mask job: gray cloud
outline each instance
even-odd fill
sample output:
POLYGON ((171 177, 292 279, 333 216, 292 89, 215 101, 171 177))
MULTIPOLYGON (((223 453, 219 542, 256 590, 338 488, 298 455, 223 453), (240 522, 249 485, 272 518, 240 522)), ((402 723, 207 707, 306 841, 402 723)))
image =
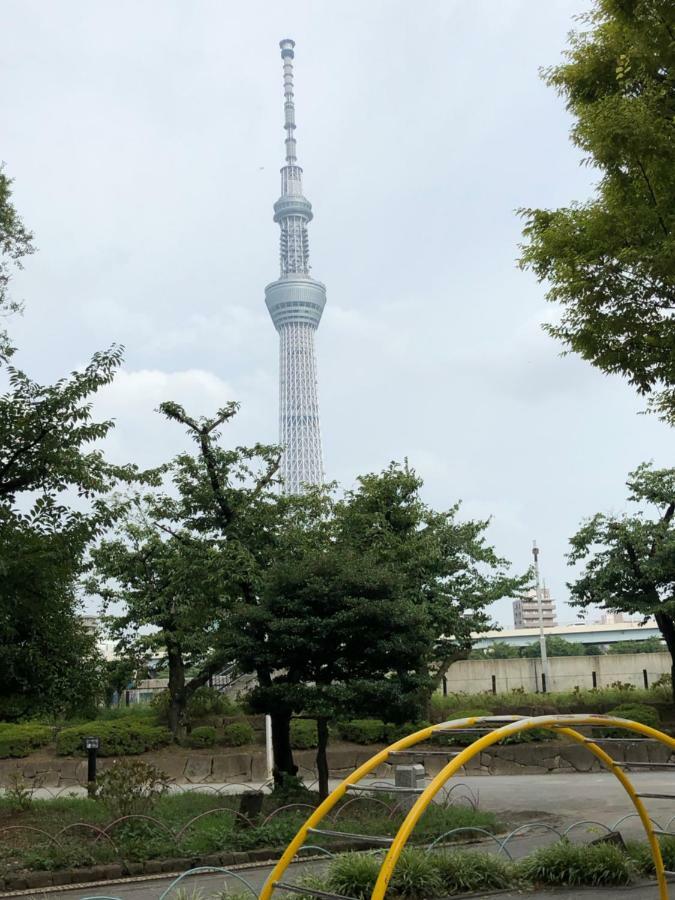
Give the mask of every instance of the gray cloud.
MULTIPOLYGON (((205 413, 235 396, 243 410, 226 436, 234 441, 275 439, 277 338, 263 304, 263 287, 277 275, 277 230, 270 217, 282 158, 282 92, 277 40, 288 34, 297 40, 298 145, 308 195, 316 209, 310 232, 314 274, 328 286, 328 304, 318 337, 320 393, 328 475, 351 485, 357 474, 406 455, 426 479, 426 496, 440 507, 463 497, 465 515, 494 516, 490 534, 501 552, 525 569, 533 536, 542 546, 542 566, 556 597, 565 597, 567 539, 584 515, 621 504, 625 473, 643 459, 672 463, 672 433, 653 419, 636 415, 641 405, 625 384, 603 377, 578 360, 558 357, 559 348, 538 327, 551 314, 540 287, 514 266, 521 226, 513 210, 522 205, 556 205, 589 195, 593 179, 566 138, 570 123, 559 99, 538 80, 536 68, 558 60, 574 15, 588 6, 587 0, 423 1, 419 3, 300 0, 294 4, 140 0, 117 2, 4 0, 4 54, 0 76, 5 134, 2 156, 16 181, 16 199, 41 248, 16 284, 28 303, 25 317, 13 325, 22 363, 39 378, 54 379, 115 339, 127 345, 126 371, 101 399, 99 408, 119 422, 110 453, 151 465, 183 445, 176 428, 152 412, 161 400, 172 396, 205 413)), ((511 618, 504 602, 494 612, 507 625, 511 618)))

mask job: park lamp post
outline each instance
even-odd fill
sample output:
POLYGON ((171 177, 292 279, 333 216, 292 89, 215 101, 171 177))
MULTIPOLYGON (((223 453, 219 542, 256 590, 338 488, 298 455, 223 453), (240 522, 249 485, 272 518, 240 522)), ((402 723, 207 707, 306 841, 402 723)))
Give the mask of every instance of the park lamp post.
POLYGON ((534 540, 532 550, 534 561, 535 587, 538 611, 539 627, 539 635, 541 659, 542 671, 542 692, 547 692, 550 688, 550 683, 548 661, 546 646, 546 640, 544 632, 542 597, 540 583, 539 562, 538 564, 539 548, 534 540))
POLYGON ((89 796, 93 798, 95 796, 96 788, 97 760, 97 754, 100 747, 100 738, 95 736, 87 736, 84 740, 84 745, 87 752, 88 765, 87 770, 87 791, 89 796))

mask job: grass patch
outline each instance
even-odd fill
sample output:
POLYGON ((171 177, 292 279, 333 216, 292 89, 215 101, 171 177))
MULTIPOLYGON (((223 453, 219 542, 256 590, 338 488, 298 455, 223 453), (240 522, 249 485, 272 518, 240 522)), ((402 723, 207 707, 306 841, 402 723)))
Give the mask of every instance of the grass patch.
POLYGON ((548 847, 536 851, 518 864, 518 868, 523 877, 530 883, 551 886, 613 886, 629 884, 633 880, 635 869, 630 858, 622 849, 612 844, 604 843, 593 845, 575 845, 564 839, 548 847))
MULTIPOLYGON (((508 889, 525 890, 535 887, 569 887, 616 886, 629 884, 637 875, 650 874, 645 854, 649 854, 647 844, 632 845, 628 855, 612 844, 573 845, 565 840, 535 852, 517 863, 494 854, 465 849, 426 853, 423 849, 408 848, 403 852, 392 876, 387 895, 395 900, 426 900, 430 898, 508 889)), ((308 887, 332 892, 364 900, 370 896, 379 873, 382 857, 366 853, 350 852, 331 860, 322 875, 312 874, 300 882, 308 887)))
MULTIPOLYGON (((265 822, 266 817, 284 803, 272 795, 265 797, 260 820, 247 828, 236 814, 240 801, 238 796, 220 796, 208 793, 187 792, 166 794, 155 799, 146 813, 157 821, 135 818, 117 824, 110 833, 115 846, 104 839, 96 840, 97 832, 83 828, 68 830, 60 839, 61 849, 41 836, 28 831, 5 833, 0 848, 0 873, 28 869, 57 869, 123 860, 140 861, 180 856, 195 857, 212 853, 263 848, 281 852, 305 820, 309 811, 303 808, 284 811, 265 822)), ((103 827, 115 818, 102 802, 83 797, 71 798, 62 797, 54 800, 34 800, 25 811, 17 811, 7 799, 0 800, 0 826, 21 825, 39 828, 54 835, 67 826, 82 822, 103 827)), ((415 833, 417 840, 428 842, 443 832, 469 825, 496 831, 499 824, 492 813, 466 808, 432 806, 422 818, 415 833)), ((377 835, 394 835, 406 814, 402 810, 392 818, 379 805, 364 803, 352 806, 339 820, 339 831, 377 835)), ((311 843, 320 843, 329 848, 333 842, 317 835, 311 843)), ((316 803, 316 794, 308 796, 316 803)))

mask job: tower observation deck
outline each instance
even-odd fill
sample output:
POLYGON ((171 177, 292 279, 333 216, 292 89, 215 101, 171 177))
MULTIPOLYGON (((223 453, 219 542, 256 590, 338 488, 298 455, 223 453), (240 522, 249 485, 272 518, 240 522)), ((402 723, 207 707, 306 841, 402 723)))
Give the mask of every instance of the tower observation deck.
POLYGON ((302 171, 297 162, 293 81, 294 40, 286 39, 280 42, 283 65, 284 94, 285 164, 281 169, 281 196, 274 205, 274 221, 280 225, 280 277, 265 288, 265 301, 280 339, 279 398, 279 419, 280 443, 283 449, 281 468, 285 493, 300 493, 304 484, 320 484, 323 480, 322 450, 319 417, 314 337, 326 302, 326 290, 324 285, 310 276, 308 224, 313 218, 311 203, 303 196, 302 171))

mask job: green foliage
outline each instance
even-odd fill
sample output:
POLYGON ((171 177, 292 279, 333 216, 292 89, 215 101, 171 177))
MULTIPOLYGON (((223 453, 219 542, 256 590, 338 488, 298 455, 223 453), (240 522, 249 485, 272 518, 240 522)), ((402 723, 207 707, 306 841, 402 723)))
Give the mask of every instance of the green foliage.
POLYGON ((376 743, 383 742, 385 738, 385 723, 378 719, 359 719, 346 722, 340 722, 338 728, 340 737, 344 740, 359 744, 366 745, 376 743))
POLYGON ((52 385, 40 385, 15 368, 7 368, 9 386, 0 398, 0 459, 6 461, 0 469, 0 647, 0 718, 17 718, 46 712, 55 717, 94 710, 103 694, 103 666, 94 636, 86 632, 78 616, 78 585, 87 545, 113 522, 119 507, 106 497, 114 487, 139 475, 135 468, 109 465, 100 450, 92 448, 110 432, 113 422, 92 420, 92 400, 99 390, 111 382, 122 359, 120 347, 105 352, 96 354, 87 366, 52 385), (69 507, 67 492, 79 499, 69 507))
POLYGON ((317 747, 318 742, 317 727, 316 720, 295 718, 291 721, 290 732, 291 747, 294 749, 311 749, 317 747))
POLYGON ((58 755, 84 755, 83 741, 86 736, 96 736, 100 738, 99 756, 136 755, 150 750, 154 750, 171 743, 172 736, 165 728, 148 724, 130 717, 109 721, 94 721, 81 725, 64 728, 57 734, 56 749, 58 755))
POLYGON ((227 746, 242 746, 254 743, 255 739, 255 732, 252 726, 247 722, 244 721, 240 722, 234 722, 224 726, 221 742, 227 746))
POLYGON ((667 649, 661 638, 657 637, 650 638, 632 641, 619 641, 609 646, 608 654, 614 655, 619 654, 645 653, 661 652, 667 649))
MULTIPOLYGON (((545 637, 546 645, 547 655, 553 657, 578 656, 586 655, 584 645, 575 643, 568 641, 563 638, 556 635, 549 635, 545 637)), ((519 656, 526 658, 539 658, 541 655, 541 649, 539 641, 535 640, 524 647, 520 648, 519 656)))
POLYGON ((331 861, 327 881, 330 890, 343 896, 356 898, 356 900, 366 900, 371 894, 379 873, 381 860, 374 856, 354 852, 340 855, 335 860, 331 861))
POLYGON ((21 774, 17 771, 10 773, 8 780, 8 784, 4 789, 2 796, 11 812, 24 812, 29 809, 33 801, 34 789, 39 786, 37 783, 28 783, 21 774))
POLYGON ((609 710, 608 714, 617 717, 637 722, 651 727, 657 729, 659 728, 659 712, 653 707, 637 703, 626 703, 609 710))
MULTIPOLYGON (((21 304, 9 298, 8 287, 13 269, 22 269, 22 258, 34 252, 33 237, 23 224, 12 202, 11 181, 0 166, 0 316, 4 317, 21 309, 21 304)), ((5 361, 15 352, 7 333, 3 327, 0 331, 0 363, 5 361)))
POLYGON ((504 641, 494 641, 490 646, 484 649, 476 650, 472 650, 468 657, 472 659, 507 659, 518 658, 520 655, 519 648, 511 645, 504 641))
POLYGON ((513 864, 501 857, 493 854, 470 851, 447 851, 433 855, 434 864, 442 883, 441 895, 500 890, 513 886, 518 880, 513 864))
POLYGON ((675 598, 673 586, 675 581, 675 468, 658 470, 644 463, 630 474, 627 483, 630 501, 639 504, 634 515, 609 515, 597 514, 583 524, 570 541, 572 548, 568 558, 572 564, 583 563, 585 567, 577 581, 570 586, 574 605, 584 607, 593 606, 654 617, 675 662, 675 598))
MULTIPOLYGON (((166 468, 172 482, 172 490, 136 498, 116 534, 92 550, 94 571, 86 587, 102 598, 106 608, 121 605, 125 613, 109 617, 109 627, 120 646, 138 653, 163 649, 168 669, 170 701, 166 717, 175 736, 184 736, 190 720, 188 705, 195 692, 234 660, 238 631, 232 619, 232 609, 259 594, 259 563, 268 564, 280 506, 285 502, 274 490, 279 462, 279 449, 262 445, 225 450, 218 445, 219 428, 236 414, 238 404, 230 403, 212 419, 193 420, 177 403, 163 403, 160 409, 165 416, 184 425, 199 447, 198 456, 182 452, 166 468)), ((207 704, 213 711, 214 698, 207 704)))
MULTIPOLYGON (((642 877, 653 877, 655 873, 655 866, 651 849, 647 843, 630 842, 627 846, 627 852, 637 871, 642 877)), ((673 866, 675 866, 675 838, 667 836, 658 836, 662 857, 666 871, 673 871, 673 866)))
MULTIPOLYGON (((212 688, 204 686, 196 689, 187 702, 186 707, 186 715, 188 720, 193 721, 234 716, 239 712, 237 705, 226 695, 212 688)), ((165 724, 169 725, 170 694, 168 690, 162 690, 152 698, 151 705, 159 720, 165 724)))
POLYGON ((546 330, 603 372, 623 374, 641 395, 656 392, 655 406, 670 422, 675 419, 675 343, 672 314, 675 303, 674 231, 675 225, 675 143, 672 126, 675 110, 672 75, 675 64, 675 9, 671 0, 626 3, 621 0, 597 0, 584 19, 585 29, 572 34, 566 61, 546 71, 546 81, 562 95, 573 118, 572 140, 599 174, 594 198, 563 209, 523 209, 525 242, 520 263, 548 285, 547 298, 561 307, 562 317, 546 330))
POLYGON ((215 746, 217 734, 216 729, 212 726, 200 726, 192 729, 185 741, 189 747, 196 748, 201 748, 210 747, 215 746))
MULTIPOLYGON (((28 810, 21 813, 21 824, 38 826, 54 834, 69 824, 87 822, 103 827, 117 816, 118 808, 146 811, 168 828, 169 832, 153 823, 134 820, 116 826, 114 838, 121 859, 134 860, 182 856, 191 858, 210 853, 264 847, 273 852, 286 846, 306 817, 306 810, 290 810, 281 813, 265 825, 242 829, 233 811, 238 808, 240 798, 216 796, 210 793, 163 793, 152 798, 150 809, 146 804, 147 784, 153 780, 141 773, 140 783, 143 789, 139 801, 135 791, 129 791, 127 779, 122 779, 121 789, 113 793, 112 803, 119 797, 123 805, 112 810, 97 799, 59 797, 53 800, 34 800, 28 810), (174 835, 190 820, 208 810, 215 812, 194 822, 178 842, 174 835)), ((499 826, 492 814, 463 807, 444 808, 435 804, 422 818, 415 833, 425 843, 449 829, 473 825, 494 831, 499 826)), ((68 858, 86 852, 93 854, 96 862, 111 862, 119 857, 107 841, 93 841, 84 830, 74 829, 66 842, 68 853, 56 854, 49 848, 37 848, 30 858, 31 865, 47 869, 68 865, 68 858)), ((375 807, 361 804, 359 811, 342 816, 340 826, 347 832, 394 835, 406 813, 401 810, 392 818, 375 807)), ((316 794, 303 789, 296 794, 275 791, 264 799, 263 815, 289 802, 316 803, 316 794)), ((22 850, 12 850, 11 866, 21 869, 26 858, 22 850)), ((8 800, 0 798, 0 817, 7 823, 9 808, 8 800)))
POLYGON ((145 812, 162 796, 168 792, 170 783, 169 777, 155 766, 139 760, 116 761, 98 777, 96 795, 114 817, 118 817, 145 812))
POLYGON ((430 725, 429 722, 424 721, 420 722, 406 722, 402 724, 398 724, 386 723, 384 727, 384 740, 386 744, 391 744, 405 737, 430 725))
POLYGON ((24 757, 34 750, 52 742, 54 735, 54 729, 49 726, 31 723, 21 724, 4 723, 0 722, 0 758, 24 757))
POLYGON ((401 855, 391 879, 391 888, 393 893, 406 900, 427 900, 431 898, 440 896, 442 889, 442 881, 435 861, 432 855, 410 848, 406 848, 401 855))
POLYGON ((630 883, 633 871, 630 860, 620 847, 607 843, 592 845, 575 845, 564 839, 548 847, 537 850, 518 864, 519 871, 528 881, 549 886, 566 886, 570 887, 624 885, 630 883))
POLYGON ((202 686, 194 691, 188 702, 188 713, 191 719, 198 720, 211 716, 231 716, 237 714, 237 706, 229 697, 213 688, 202 686))

